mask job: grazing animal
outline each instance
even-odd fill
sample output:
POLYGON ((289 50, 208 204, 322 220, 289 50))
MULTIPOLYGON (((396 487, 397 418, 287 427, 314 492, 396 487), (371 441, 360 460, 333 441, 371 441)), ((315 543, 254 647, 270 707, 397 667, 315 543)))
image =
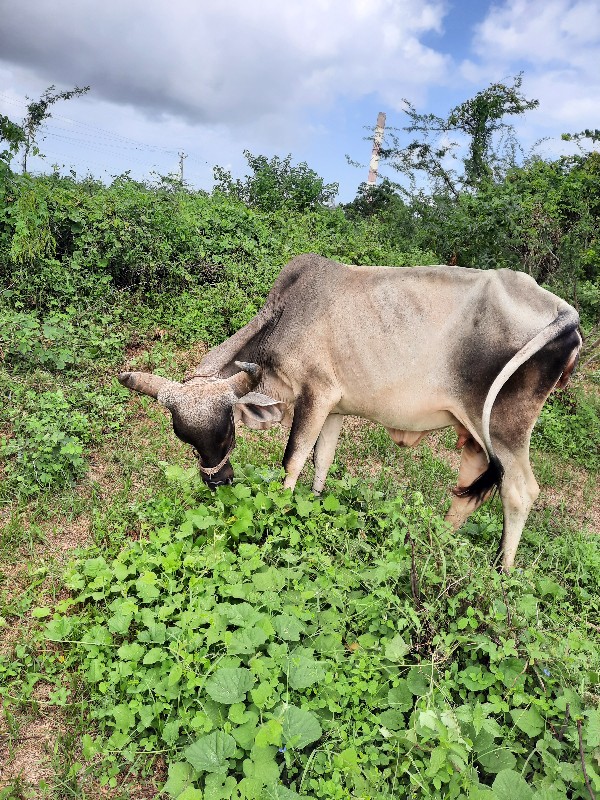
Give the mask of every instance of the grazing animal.
POLYGON ((281 271, 262 309, 248 324, 204 357, 192 377, 181 383, 151 374, 127 371, 118 377, 122 385, 155 398, 171 411, 175 434, 195 449, 203 479, 212 488, 231 481, 234 475, 229 459, 235 443, 235 421, 240 420, 251 428, 266 429, 277 423, 292 426, 283 459, 286 487, 293 488, 310 453, 314 450, 314 492, 321 492, 333 458, 344 415, 354 415, 381 423, 399 446, 415 446, 429 431, 454 426, 462 452, 458 481, 447 517, 456 530, 498 486, 504 513, 504 528, 499 550, 505 570, 512 566, 523 527, 539 489, 528 460, 531 430, 551 389, 567 383, 582 343, 577 312, 569 304, 536 284, 529 275, 505 269, 484 271, 448 266, 406 268, 349 266, 313 254, 297 256, 281 271))

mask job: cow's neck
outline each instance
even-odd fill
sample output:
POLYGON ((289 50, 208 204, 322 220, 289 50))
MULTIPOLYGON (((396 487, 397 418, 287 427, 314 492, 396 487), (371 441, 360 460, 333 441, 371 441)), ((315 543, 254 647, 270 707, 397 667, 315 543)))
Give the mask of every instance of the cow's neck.
POLYGON ((224 342, 211 350, 202 360, 196 369, 194 375, 200 377, 215 377, 226 378, 238 372, 239 368, 235 365, 236 361, 249 362, 259 364, 263 371, 263 378, 261 384, 266 388, 272 384, 276 385, 280 382, 272 363, 272 355, 275 348, 272 347, 272 338, 280 315, 266 307, 245 326, 224 342))

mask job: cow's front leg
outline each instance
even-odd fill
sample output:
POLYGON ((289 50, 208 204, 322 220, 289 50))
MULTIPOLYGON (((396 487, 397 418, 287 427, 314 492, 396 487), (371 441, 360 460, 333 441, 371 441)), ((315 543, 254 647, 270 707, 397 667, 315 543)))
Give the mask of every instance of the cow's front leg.
POLYGON ((316 494, 320 494, 324 487, 328 471, 333 461, 338 440, 343 421, 343 416, 339 414, 330 414, 327 418, 322 428, 315 445, 313 459, 315 470, 313 485, 313 490, 316 494))
POLYGON ((283 463, 286 474, 284 482, 284 488, 294 488, 300 473, 315 444, 331 410, 338 400, 323 394, 318 396, 307 391, 297 398, 294 407, 294 416, 290 434, 284 454, 283 463))

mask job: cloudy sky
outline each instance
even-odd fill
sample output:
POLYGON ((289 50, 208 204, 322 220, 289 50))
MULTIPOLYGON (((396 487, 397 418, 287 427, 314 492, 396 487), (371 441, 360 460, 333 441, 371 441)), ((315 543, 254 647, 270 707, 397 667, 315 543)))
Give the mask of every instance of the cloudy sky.
MULTIPOLYGON (((30 163, 31 169, 50 169, 52 164, 108 179, 129 169, 138 178, 178 171, 178 152, 185 152, 184 176, 195 188, 211 188, 213 164, 229 167, 235 176, 244 175, 243 149, 268 156, 292 154, 295 161, 305 161, 327 180, 340 183, 340 201, 350 200, 368 171, 349 166, 344 155, 368 164, 370 152, 365 127, 374 125, 378 111, 386 112, 388 125, 403 125, 402 98, 407 98, 421 111, 443 114, 493 81, 509 79, 523 69, 525 95, 541 102, 520 124, 520 135, 527 146, 542 137, 559 137, 563 132, 600 127, 600 2, 596 0, 211 0, 0 0, 0 112, 19 122, 25 114, 26 97, 37 99, 49 84, 61 89, 91 85, 89 95, 55 105, 41 147, 47 159, 30 163)), ((545 143, 546 153, 559 152, 557 141, 545 143)))

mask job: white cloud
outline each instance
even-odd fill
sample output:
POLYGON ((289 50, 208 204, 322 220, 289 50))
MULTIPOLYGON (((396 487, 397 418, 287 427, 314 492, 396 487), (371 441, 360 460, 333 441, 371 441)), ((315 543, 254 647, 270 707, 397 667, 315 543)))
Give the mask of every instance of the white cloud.
POLYGON ((195 0, 103 0, 36 0, 35 15, 23 0, 3 0, 0 50, 6 62, 20 64, 63 85, 91 84, 95 97, 143 110, 148 115, 173 114, 194 123, 254 124, 271 116, 287 116, 303 108, 325 106, 338 96, 355 98, 378 91, 392 103, 434 81, 442 81, 447 64, 446 57, 419 43, 420 34, 439 29, 445 8, 441 0, 259 0, 222 0, 218 3, 200 3, 195 0))
POLYGON ((475 52, 482 58, 503 61, 525 60, 535 65, 545 66, 561 63, 572 65, 581 65, 585 70, 592 66, 590 58, 596 56, 600 37, 600 4, 595 0, 510 0, 505 4, 493 7, 488 16, 478 28, 474 43, 475 52))
POLYGON ((484 21, 476 28, 472 50, 478 57, 477 62, 467 61, 460 66, 463 76, 471 81, 501 80, 524 69, 523 89, 526 95, 540 100, 539 109, 534 112, 537 136, 552 130, 553 134, 597 126, 598 107, 597 100, 600 94, 600 5, 596 0, 508 0, 508 2, 493 6, 484 21))

